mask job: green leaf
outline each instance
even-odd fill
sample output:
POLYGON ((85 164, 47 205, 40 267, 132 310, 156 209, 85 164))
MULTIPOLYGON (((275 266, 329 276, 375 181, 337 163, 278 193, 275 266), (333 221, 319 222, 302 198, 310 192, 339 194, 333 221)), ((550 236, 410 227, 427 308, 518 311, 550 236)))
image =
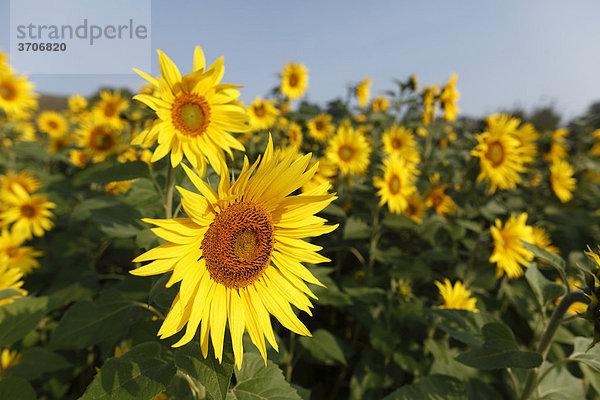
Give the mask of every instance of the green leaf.
POLYGON ((532 263, 526 271, 525 276, 532 289, 533 290, 540 305, 545 305, 550 302, 565 294, 566 289, 563 285, 550 281, 540 272, 535 263, 532 263))
POLYGON ((300 337, 299 340, 301 344, 311 355, 311 356, 327 365, 332 365, 337 362, 346 365, 346 360, 343 351, 334 335, 327 331, 322 329, 319 329, 313 332, 312 337, 300 337))
POLYGON ((179 369, 200 382, 205 388, 210 397, 214 399, 225 399, 227 394, 234 368, 234 361, 233 354, 230 342, 224 345, 223 361, 220 364, 215 357, 211 345, 206 359, 202 354, 201 348, 198 343, 192 342, 181 348, 176 351, 174 357, 175 364, 179 369))
POLYGON ((545 249, 533 244, 523 241, 522 242, 526 249, 530 251, 537 257, 547 262, 556 268, 560 274, 563 282, 567 282, 566 267, 566 263, 564 259, 559 256, 555 254, 551 253, 545 249))
POLYGON ((4 290, 0 290, 0 300, 2 300, 13 297, 19 297, 23 296, 23 294, 17 290, 13 289, 2 289, 4 290))
POLYGON ((484 345, 483 347, 474 349, 468 352, 459 355, 456 359, 460 362, 471 367, 486 370, 491 369, 514 368, 522 368, 529 369, 538 367, 542 362, 542 357, 539 353, 528 351, 522 351, 514 349, 508 349, 502 346, 498 347, 484 345))
POLYGON ((328 215, 339 217, 345 217, 346 215, 345 211, 339 206, 333 203, 330 203, 326 208, 321 211, 321 213, 328 215))
POLYGON ((404 215, 392 214, 387 214, 381 222, 383 226, 389 229, 394 230, 412 229, 417 228, 418 224, 408 217, 404 215))
POLYGON ((7 377, 0 380, 0 399, 5 400, 33 400, 37 399, 36 393, 30 384, 25 379, 13 377, 7 377))
POLYGON ((431 309, 426 311, 437 317, 434 320, 435 325, 447 333, 453 338, 467 344, 475 346, 481 346, 484 342, 480 334, 482 322, 481 321, 482 316, 466 310, 448 309, 431 309))
POLYGON ((569 357, 571 360, 583 363, 596 370, 596 372, 600 372, 600 348, 597 346, 589 349, 591 338, 579 337, 574 338, 574 349, 572 353, 569 357))
POLYGON ((430 375, 411 385, 404 386, 387 395, 383 400, 459 400, 466 399, 466 394, 464 384, 459 380, 450 376, 440 375, 430 375))
POLYGON ((42 375, 71 367, 71 365, 65 358, 45 348, 36 347, 24 350, 22 357, 17 364, 11 367, 7 373, 8 375, 23 378, 29 380, 40 378, 42 375))
POLYGON ((115 163, 111 161, 104 161, 106 162, 99 163, 87 168, 76 175, 76 181, 83 183, 105 183, 117 181, 129 180, 149 176, 149 167, 144 161, 135 161, 123 163, 115 163))
POLYGON ((10 347, 12 344, 26 336, 30 331, 34 329, 46 313, 48 305, 48 297, 31 297, 27 296, 15 299, 12 303, 4 305, 0 307, 0 348, 5 347, 10 347))
POLYGON ((50 346, 56 349, 82 349, 96 344, 107 339, 117 339, 126 332, 142 311, 135 303, 122 297, 117 290, 109 290, 104 293, 94 302, 85 301, 76 303, 67 310, 58 324, 50 342, 50 346))
POLYGON ((332 268, 320 267, 314 267, 309 269, 319 281, 325 285, 325 287, 310 285, 313 292, 319 299, 317 303, 319 305, 329 305, 339 307, 352 305, 352 300, 347 294, 341 291, 333 279, 328 276, 333 270, 332 268))
POLYGON ((145 400, 150 399, 165 390, 177 370, 172 364, 166 362, 159 358, 161 347, 157 342, 148 342, 136 346, 120 357, 107 360, 86 390, 81 400, 100 400, 104 399, 135 400, 145 400))
MULTIPOLYGON (((553 400, 562 400, 585 399, 584 387, 582 380, 577 378, 571 374, 567 368, 561 367, 557 367, 548 372, 544 379, 540 382, 538 384, 536 392, 540 394, 536 399, 553 400)), ((541 376, 550 367, 549 363, 545 362, 540 369, 537 376, 541 376)))
POLYGON ((365 239, 371 237, 371 229, 366 222, 362 220, 355 217, 349 217, 344 224, 343 239, 365 239))
POLYGON ((245 353, 241 371, 236 371, 235 374, 237 383, 229 392, 227 396, 227 400, 301 400, 301 397, 297 393, 284 378, 283 374, 276 364, 268 360, 266 367, 264 360, 260 355, 252 353, 245 353))

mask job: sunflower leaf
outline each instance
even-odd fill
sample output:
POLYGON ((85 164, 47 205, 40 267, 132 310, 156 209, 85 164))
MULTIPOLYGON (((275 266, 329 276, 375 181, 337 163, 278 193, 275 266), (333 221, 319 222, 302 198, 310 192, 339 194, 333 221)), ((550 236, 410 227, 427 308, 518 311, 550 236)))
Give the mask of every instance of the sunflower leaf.
POLYGON ((346 366, 346 361, 343 350, 334 335, 327 331, 322 329, 319 329, 313 332, 312 337, 300 337, 300 343, 311 355, 311 356, 327 365, 332 365, 335 363, 340 363, 346 366))
POLYGON ((48 305, 48 297, 38 297, 38 298, 26 296, 15 300, 11 303, 0 307, 0 348, 7 347, 26 336, 30 331, 34 329, 46 313, 48 305))
POLYGON ((558 255, 551 253, 547 250, 536 245, 523 241, 522 242, 526 249, 532 252, 534 256, 539 258, 547 262, 553 266, 557 269, 564 283, 568 281, 566 273, 566 261, 558 255))
POLYGON ((413 384, 404 386, 387 395, 383 400, 412 400, 421 399, 425 400, 446 399, 462 399, 466 398, 466 393, 464 385, 461 381, 453 377, 442 375, 431 375, 413 384))
POLYGON ((35 391, 26 379, 11 377, 7 377, 0 380, 0 399, 7 400, 35 400, 37 397, 35 391))
POLYGON ((149 173, 148 165, 142 161, 135 161, 123 163, 117 163, 106 161, 105 162, 99 163, 87 168, 76 175, 76 181, 83 183, 104 183, 134 179, 142 177, 147 177, 149 173))

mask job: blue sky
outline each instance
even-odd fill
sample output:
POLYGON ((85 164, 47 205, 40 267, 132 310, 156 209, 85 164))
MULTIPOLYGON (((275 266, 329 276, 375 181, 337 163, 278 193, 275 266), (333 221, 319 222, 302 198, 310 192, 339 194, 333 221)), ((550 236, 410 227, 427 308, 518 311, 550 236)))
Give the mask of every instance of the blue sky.
MULTIPOLYGON (((287 61, 300 61, 308 67, 310 75, 308 99, 320 103, 345 95, 347 86, 368 76, 373 79, 372 94, 395 88, 392 79, 404 79, 416 72, 421 85, 443 84, 453 71, 458 73, 459 107, 468 115, 479 116, 517 105, 529 109, 537 105, 554 104, 559 111, 569 117, 579 114, 593 101, 600 100, 600 23, 600 2, 590 0, 573 2, 554 0, 541 1, 463 2, 436 1, 418 2, 394 1, 304 1, 300 2, 270 1, 152 1, 152 47, 161 49, 179 65, 182 72, 190 72, 194 45, 199 45, 204 49, 208 62, 225 55, 225 82, 243 85, 241 100, 248 102, 258 95, 264 95, 278 83, 277 75, 287 61)), ((33 75, 32 79, 41 93, 78 94, 90 95, 100 86, 125 86, 136 90, 143 80, 135 75, 33 75)), ((9 49, 8 0, 0 1, 0 48, 9 49)), ((157 55, 153 54, 152 74, 159 74, 157 55)))

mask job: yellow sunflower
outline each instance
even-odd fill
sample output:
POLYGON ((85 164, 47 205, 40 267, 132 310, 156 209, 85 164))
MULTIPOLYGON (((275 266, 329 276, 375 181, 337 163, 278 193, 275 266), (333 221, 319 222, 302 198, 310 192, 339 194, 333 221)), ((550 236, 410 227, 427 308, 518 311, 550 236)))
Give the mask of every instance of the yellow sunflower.
POLYGON ((496 278, 500 277, 505 273, 510 278, 517 278, 523 275, 523 271, 522 266, 528 267, 535 255, 526 249, 521 241, 532 243, 534 242, 533 227, 526 225, 527 213, 523 213, 516 217, 513 213, 503 227, 499 219, 495 219, 495 226, 490 227, 494 243, 494 249, 489 261, 497 264, 496 273, 496 278))
POLYGON ((422 121, 425 126, 429 126, 433 121, 435 117, 436 111, 436 97, 439 93, 439 86, 430 86, 425 88, 422 95, 423 99, 423 104, 422 121))
POLYGON ((412 220, 418 224, 422 224, 422 218, 425 213, 427 206, 425 201, 415 190, 407 199, 408 204, 406 208, 402 213, 407 216, 412 220))
MULTIPOLYGON (((22 273, 19 269, 11 267, 8 259, 0 257, 0 290, 9 289, 13 289, 18 291, 22 295, 27 295, 28 293, 26 290, 22 289, 23 284, 22 277, 22 273)), ((17 296, 10 297, 0 300, 0 306, 6 304, 12 303, 17 296)))
POLYGON ((31 246, 21 246, 26 239, 15 232, 11 232, 7 229, 3 229, 0 234, 0 258, 5 257, 9 262, 11 267, 20 270, 23 275, 27 275, 34 269, 39 267, 39 262, 34 258, 43 255, 42 251, 37 251, 31 246))
POLYGON ((224 75, 223 57, 220 58, 205 70, 205 57, 200 47, 195 47, 193 72, 182 77, 177 67, 165 54, 159 51, 159 61, 162 75, 156 79, 140 71, 135 71, 159 89, 156 95, 141 94, 134 97, 157 112, 158 120, 152 126, 146 129, 133 139, 132 144, 148 147, 158 139, 158 144, 152 157, 152 162, 158 161, 170 152, 171 165, 174 167, 180 163, 184 155, 196 170, 204 173, 208 161, 216 171, 226 167, 224 151, 232 157, 232 149, 244 151, 244 146, 228 132, 246 132, 248 118, 242 105, 236 101, 240 94, 234 85, 219 83, 224 75))
POLYGON ((41 182, 32 172, 25 170, 18 172, 13 171, 9 170, 5 175, 0 175, 0 195, 3 193, 14 193, 12 188, 14 184, 21 186, 26 192, 30 194, 34 192, 41 186, 41 182))
POLYGON ((57 207, 55 203, 48 201, 46 195, 41 194, 30 196, 20 185, 12 185, 13 193, 5 193, 4 198, 6 207, 0 214, 0 220, 3 228, 12 224, 12 232, 27 239, 31 239, 32 235, 39 236, 43 236, 45 230, 49 230, 55 225, 51 220, 55 215, 48 209, 57 207))
POLYGON ((541 247, 554 254, 560 254, 560 250, 556 246, 552 245, 552 242, 550 237, 543 227, 533 227, 533 239, 532 243, 537 246, 541 247))
POLYGON ((550 151, 544 155, 544 159, 548 162, 553 163, 557 161, 566 159, 568 156, 568 152, 570 147, 566 144, 566 137, 569 133, 568 129, 563 128, 555 130, 552 134, 551 137, 553 141, 550 148, 550 151))
POLYGON ((384 145, 383 150, 387 155, 398 155, 405 159, 410 164, 414 166, 420 162, 420 156, 415 138, 412 130, 397 126, 393 126, 383 132, 382 141, 384 145))
POLYGON ((12 351, 8 349, 3 349, 0 355, 0 363, 2 367, 0 370, 0 380, 2 380, 2 372, 6 373, 7 370, 12 367, 19 363, 20 359, 21 361, 22 354, 15 350, 12 351))
POLYGON ((95 118, 90 118, 82 124, 81 128, 76 131, 77 139, 77 145, 82 148, 88 157, 95 163, 103 161, 109 156, 118 152, 120 145, 120 131, 107 123, 105 119, 95 118))
POLYGON ((329 140, 328 145, 325 151, 325 155, 332 163, 336 164, 341 172, 345 174, 364 174, 369 164, 369 159, 371 151, 371 147, 363 134, 354 131, 352 127, 348 124, 342 124, 338 129, 337 134, 329 140))
POLYGON ((531 123, 527 123, 522 125, 514 131, 514 135, 520 142, 520 147, 519 149, 521 153, 522 161, 525 164, 530 164, 534 163, 537 156, 538 152, 537 146, 535 142, 539 138, 539 134, 531 123))
POLYGON ((304 193, 309 191, 325 183, 331 186, 333 179, 337 175, 338 171, 337 166, 326 158, 322 157, 317 160, 319 161, 310 164, 309 168, 316 164, 318 165, 317 170, 308 182, 302 186, 302 192, 304 193))
POLYGON ((561 202, 569 202, 573 197, 572 193, 576 188, 576 180, 573 176, 574 172, 572 166, 565 160, 555 160, 550 167, 551 175, 550 179, 552 188, 554 192, 561 202))
POLYGON ((418 90, 418 79, 416 75, 414 74, 412 74, 409 78, 408 85, 409 87, 412 91, 417 92, 418 90))
POLYGON ((107 193, 115 195, 118 194, 122 194, 127 192, 130 190, 131 186, 135 180, 134 178, 134 180, 116 181, 110 182, 104 185, 104 189, 107 193))
POLYGON ((443 89, 440 95, 439 100, 441 104, 444 111, 444 119, 447 121, 456 121, 456 116, 460 111, 456 104, 457 100, 460 98, 460 94, 456 88, 457 78, 457 74, 452 74, 450 79, 443 89))
POLYGON ((68 98, 68 104, 69 110, 73 113, 79 113, 86 109, 86 108, 88 104, 87 100, 82 96, 80 95, 74 95, 68 98))
POLYGON ((201 195, 179 188, 187 218, 161 220, 145 219, 148 223, 158 225, 152 231, 167 242, 137 257, 133 262, 154 261, 130 272, 139 276, 149 276, 173 271, 167 287, 181 281, 179 291, 164 322, 158 333, 161 338, 169 337, 180 331, 187 324, 184 336, 173 346, 178 347, 191 341, 200 325, 200 342, 203 354, 207 355, 210 335, 217 360, 221 361, 226 323, 229 322, 236 367, 241 367, 243 353, 242 336, 245 330, 266 360, 265 336, 274 349, 278 350, 269 316, 274 315, 283 326, 300 335, 310 335, 309 331, 296 316, 290 304, 310 314, 312 305, 306 296, 315 297, 305 283, 321 284, 300 262, 320 263, 330 261, 316 252, 322 248, 301 239, 305 237, 318 236, 333 231, 338 225, 323 225, 327 221, 313 215, 328 205, 336 196, 327 192, 328 185, 322 185, 304 194, 289 196, 309 180, 316 171, 315 166, 307 170, 311 154, 292 162, 291 157, 279 162, 270 137, 264 156, 250 167, 247 158, 236 181, 231 185, 229 174, 224 170, 217 192, 184 165, 185 171, 201 195))
POLYGON ((435 284, 438 288, 445 304, 438 306, 438 308, 445 309, 460 309, 476 312, 480 311, 476 308, 477 299, 471 296, 471 291, 466 288, 461 281, 456 281, 453 286, 449 279, 445 278, 443 285, 440 281, 435 281, 435 284))
POLYGON ((126 110, 129 106, 128 101, 121 97, 121 93, 118 91, 112 92, 108 90, 104 90, 100 92, 100 100, 92 107, 92 112, 96 118, 117 129, 123 128, 126 122, 120 117, 121 112, 126 110))
POLYGON ((44 111, 38 116, 37 120, 37 124, 40 131, 45 133, 52 138, 57 138, 62 137, 66 135, 68 130, 68 123, 65 117, 59 113, 52 111, 44 111))
POLYGON ((508 123, 491 123, 487 132, 476 135, 478 143, 475 148, 470 152, 472 156, 479 158, 480 162, 480 173, 477 178, 478 181, 486 180, 491 182, 489 193, 494 193, 497 187, 501 190, 514 189, 517 184, 521 182, 521 177, 519 174, 528 171, 524 165, 524 159, 521 149, 520 141, 514 136, 514 132, 518 124, 518 120, 513 121, 509 119, 508 123))
POLYGON ((355 89, 355 94, 359 102, 359 107, 365 107, 370 97, 370 87, 372 83, 372 79, 366 78, 357 85, 355 89))
POLYGON ((291 100, 302 97, 307 89, 308 85, 308 72, 306 68, 303 64, 292 63, 288 63, 284 68, 282 72, 280 90, 285 96, 291 100))
POLYGON ((29 115, 31 111, 38 109, 37 96, 34 92, 34 85, 28 81, 26 76, 22 76, 18 77, 9 70, 11 69, 0 70, 0 109, 10 116, 21 117, 25 117, 29 115))
POLYGON ((89 161, 89 156, 82 150, 76 149, 72 149, 69 153, 69 159, 72 164, 80 168, 84 168, 85 166, 89 161))
POLYGON ((268 130, 274 126, 280 111, 275 106, 273 102, 256 97, 247 110, 249 121, 251 131, 268 130))
POLYGON ((389 211, 393 213, 400 214, 408 208, 408 199, 412 194, 416 192, 416 188, 414 184, 415 177, 412 172, 406 161, 398 156, 392 156, 383 160, 383 169, 384 173, 383 178, 377 177, 374 178, 374 186, 379 189, 377 193, 380 198, 379 206, 381 206, 387 203, 389 211))
POLYGON ((454 202, 451 197, 445 194, 446 185, 441 186, 436 188, 431 189, 428 193, 426 199, 426 203, 427 207, 432 207, 441 216, 445 216, 455 211, 456 206, 454 202))
POLYGON ((335 131, 335 126, 332 122, 332 116, 325 113, 321 113, 311 120, 307 121, 307 126, 309 130, 308 133, 312 138, 319 142, 325 142, 334 135, 335 131))
POLYGON ((390 101, 385 97, 375 97, 372 103, 372 110, 376 112, 384 112, 388 109, 390 105, 390 101))
POLYGON ((287 136, 289 145, 298 148, 303 144, 303 138, 302 129, 300 125, 294 122, 291 122, 287 130, 287 136))

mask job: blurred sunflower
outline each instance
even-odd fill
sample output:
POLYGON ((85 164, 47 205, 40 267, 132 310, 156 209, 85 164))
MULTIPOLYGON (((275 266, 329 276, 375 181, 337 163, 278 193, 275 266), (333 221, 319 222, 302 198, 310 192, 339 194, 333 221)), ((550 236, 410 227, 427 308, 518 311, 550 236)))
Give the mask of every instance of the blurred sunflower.
POLYGON ((184 155, 192 165, 203 174, 208 161, 216 171, 226 167, 224 151, 232 157, 231 149, 244 150, 244 146, 228 132, 248 132, 248 117, 243 107, 237 100, 240 94, 234 85, 219 83, 224 75, 223 57, 220 58, 205 70, 205 57, 200 47, 195 47, 193 72, 182 77, 177 67, 166 55, 159 50, 159 61, 162 75, 157 79, 137 70, 140 75, 159 89, 154 95, 142 94, 133 97, 156 111, 158 119, 151 127, 146 129, 133 139, 132 144, 148 147, 158 139, 158 145, 154 151, 151 162, 158 161, 171 152, 170 160, 173 167, 180 163, 184 155))
POLYGON ((49 137, 54 138, 59 138, 66 135, 68 130, 68 123, 65 117, 59 113, 52 111, 42 111, 38 117, 36 122, 40 131, 46 133, 49 137))
POLYGON ((422 218, 425 213, 427 206, 424 199, 415 191, 407 198, 407 207, 402 213, 418 224, 422 224, 422 218))
POLYGON ((363 134, 354 131, 352 127, 348 124, 342 124, 338 129, 337 134, 329 140, 325 153, 326 157, 333 163, 338 166, 339 170, 344 174, 364 174, 369 164, 369 159, 371 151, 371 147, 363 134))
POLYGON ((25 240, 25 237, 19 236, 16 232, 12 232, 7 229, 2 229, 0 236, 0 258, 4 257, 8 260, 11 267, 19 270, 23 275, 27 275, 34 269, 39 267, 39 263, 34 257, 40 257, 43 253, 29 246, 21 246, 25 240))
POLYGON ((306 68, 303 64, 293 63, 288 63, 284 68, 282 73, 280 89, 281 93, 291 100, 302 97, 306 91, 308 86, 308 72, 306 68))
POLYGON ((31 111, 37 109, 37 96, 34 92, 34 85, 28 81, 26 76, 22 76, 18 77, 8 69, 0 70, 0 110, 4 110, 6 114, 18 117, 23 117, 28 116, 31 111))
POLYGON ((68 104, 69 110, 73 113, 80 113, 84 110, 85 110, 88 104, 87 100, 82 96, 80 95, 74 95, 68 98, 68 104))
POLYGON ((549 152, 544 155, 544 160, 550 163, 566 159, 568 157, 568 153, 569 147, 566 143, 566 137, 569 133, 569 129, 562 128, 554 131, 551 136, 553 142, 552 143, 549 152))
POLYGON ((417 165, 421 160, 414 135, 411 130, 403 127, 393 126, 383 132, 382 138, 383 146, 384 144, 383 151, 389 155, 398 155, 405 159, 415 170, 417 165))
POLYGON ((556 246, 552 245, 551 239, 549 235, 543 227, 533 227, 533 239, 532 243, 537 246, 541 247, 554 254, 560 254, 560 250, 556 246))
POLYGON ((268 130, 274 126, 280 111, 275 106, 273 102, 262 99, 260 97, 256 97, 247 110, 249 121, 251 131, 268 130))
POLYGON ((109 124, 104 119, 96 118, 90 118, 82 124, 80 128, 76 131, 77 139, 77 145, 82 148, 88 157, 95 163, 104 161, 109 156, 119 151, 120 143, 120 131, 109 124))
POLYGON ((302 129, 300 125, 294 122, 291 122, 287 130, 287 136, 289 145, 298 148, 303 144, 303 138, 302 129))
POLYGON ((427 126, 431 125, 435 117, 436 111, 436 96, 438 96, 440 90, 438 86, 430 86, 425 88, 422 95, 423 99, 423 105, 422 120, 424 125, 427 126))
POLYGON ((274 315, 283 326, 300 335, 310 335, 309 331, 296 316, 290 304, 310 314, 312 305, 306 296, 315 297, 304 282, 322 285, 300 262, 320 263, 330 261, 316 252, 322 248, 304 241, 303 237, 318 236, 333 231, 338 225, 324 225, 325 220, 314 215, 335 199, 325 184, 303 194, 289 196, 309 180, 316 171, 316 165, 307 170, 311 155, 307 155, 293 162, 289 156, 280 163, 270 138, 262 159, 250 166, 246 157, 237 180, 231 185, 228 172, 223 171, 217 192, 184 165, 185 172, 202 195, 178 187, 187 218, 161 220, 147 219, 143 221, 157 225, 152 231, 167 242, 137 257, 133 262, 154 261, 130 272, 135 275, 144 276, 155 275, 173 271, 167 287, 181 281, 181 285, 169 312, 158 333, 161 338, 169 337, 180 331, 187 324, 184 336, 173 346, 181 346, 193 339, 200 324, 200 342, 203 355, 207 356, 210 335, 216 358, 221 362, 226 325, 229 321, 236 367, 241 368, 243 353, 242 338, 245 328, 266 362, 265 336, 274 349, 278 350, 269 316, 274 315))
POLYGON ((121 97, 121 93, 118 91, 112 93, 108 90, 104 90, 100 92, 100 99, 93 107, 92 111, 95 117, 114 128, 119 129, 123 128, 125 124, 125 120, 120 117, 121 112, 125 111, 129 106, 128 101, 121 97))
POLYGON ((355 94, 359 102, 359 107, 365 107, 370 97, 370 87, 372 83, 372 79, 366 78, 357 85, 355 89, 355 94))
POLYGON ((408 199, 416 190, 414 183, 414 176, 405 159, 395 155, 383 160, 383 169, 384 173, 383 178, 378 177, 374 177, 374 186, 379 189, 377 194, 380 198, 379 206, 381 206, 387 203, 389 211, 393 213, 399 214, 406 210, 408 206, 408 199))
POLYGON ((12 185, 12 193, 3 193, 6 208, 0 214, 1 227, 5 227, 12 224, 12 232, 27 239, 31 239, 32 235, 39 236, 43 236, 45 230, 50 230, 54 225, 51 219, 55 215, 48 209, 57 207, 55 203, 48 201, 46 195, 41 194, 30 196, 20 185, 12 185))
POLYGON ((573 197, 572 193, 576 188, 576 180, 573 176, 574 172, 572 167, 566 160, 555 160, 550 167, 551 177, 550 177, 552 189, 561 202, 569 202, 573 197))
POLYGON ((333 179, 337 175, 338 171, 337 166, 325 157, 320 157, 317 162, 312 162, 308 165, 311 169, 313 165, 318 164, 317 170, 310 180, 302 186, 302 192, 304 193, 309 191, 325 183, 331 186, 333 179))
POLYGON ((448 82, 444 87, 440 95, 439 100, 442 106, 444 113, 444 119, 447 121, 456 121, 456 116, 460 111, 456 104, 457 101, 460 97, 460 93, 457 91, 456 86, 458 76, 454 72, 448 82))
POLYGON ((459 309, 477 312, 479 311, 476 306, 477 300, 476 298, 471 297, 471 291, 466 288, 461 281, 456 281, 453 287, 449 279, 445 278, 443 285, 440 281, 435 281, 435 284, 438 288, 445 304, 438 306, 438 308, 445 309, 459 309))
POLYGON ((332 116, 325 113, 321 113, 311 120, 307 121, 307 126, 309 130, 308 133, 312 138, 319 142, 325 142, 334 135, 335 131, 335 126, 332 122, 332 116))
MULTIPOLYGON (((8 259, 0 257, 0 290, 9 289, 13 289, 17 291, 22 295, 27 295, 28 293, 26 290, 22 289, 23 284, 22 277, 22 273, 19 269, 11 267, 8 259)), ((15 298, 20 296, 14 296, 6 298, 0 300, 0 306, 7 304, 12 303, 15 298)))
POLYGON ((2 372, 5 373, 10 368, 18 364, 21 360, 22 354, 15 350, 12 351, 8 349, 3 349, 0 355, 0 363, 2 367, 0 370, 0 380, 2 380, 2 372))
POLYGON ((31 194, 37 190, 41 185, 41 181, 31 172, 27 170, 23 170, 19 172, 8 170, 5 175, 0 175, 0 195, 4 193, 14 193, 12 188, 14 184, 21 186, 26 192, 31 194))
POLYGON ((519 151, 520 151, 523 164, 530 164, 534 163, 537 156, 538 152, 536 141, 539 137, 539 135, 532 123, 527 123, 522 125, 514 131, 514 136, 519 140, 520 144, 519 151))
POLYGON ((517 278, 523 275, 523 271, 522 266, 528 267, 530 262, 534 258, 533 253, 526 249, 521 241, 532 243, 534 242, 533 227, 526 225, 527 213, 523 213, 516 217, 513 213, 503 227, 499 219, 495 219, 495 226, 490 227, 494 243, 494 249, 489 261, 497 264, 496 273, 496 278, 500 278, 505 273, 510 279, 517 278))
POLYGON ((426 203, 427 207, 431 207, 435 209, 436 213, 441 216, 445 216, 453 212, 456 206, 454 202, 451 197, 445 194, 446 184, 436 188, 431 189, 428 193, 426 197, 426 203))
POLYGON ((487 132, 476 135, 478 143, 471 152, 472 156, 479 158, 480 162, 480 173, 477 178, 478 181, 486 180, 491 182, 489 193, 494 193, 497 187, 501 190, 514 189, 521 180, 519 173, 526 172, 524 165, 524 158, 520 148, 520 142, 513 134, 518 124, 518 120, 509 120, 492 119, 487 132))
POLYGON ((131 180, 117 181, 110 182, 104 185, 104 189, 106 193, 112 194, 114 195, 119 194, 123 194, 129 191, 135 179, 131 180))
POLYGON ((372 110, 376 112, 384 112, 388 109, 390 105, 390 101, 385 97, 375 97, 372 103, 372 110))
POLYGON ((69 161, 74 165, 80 168, 84 168, 87 163, 90 159, 88 155, 82 150, 76 149, 72 149, 69 153, 69 161))

